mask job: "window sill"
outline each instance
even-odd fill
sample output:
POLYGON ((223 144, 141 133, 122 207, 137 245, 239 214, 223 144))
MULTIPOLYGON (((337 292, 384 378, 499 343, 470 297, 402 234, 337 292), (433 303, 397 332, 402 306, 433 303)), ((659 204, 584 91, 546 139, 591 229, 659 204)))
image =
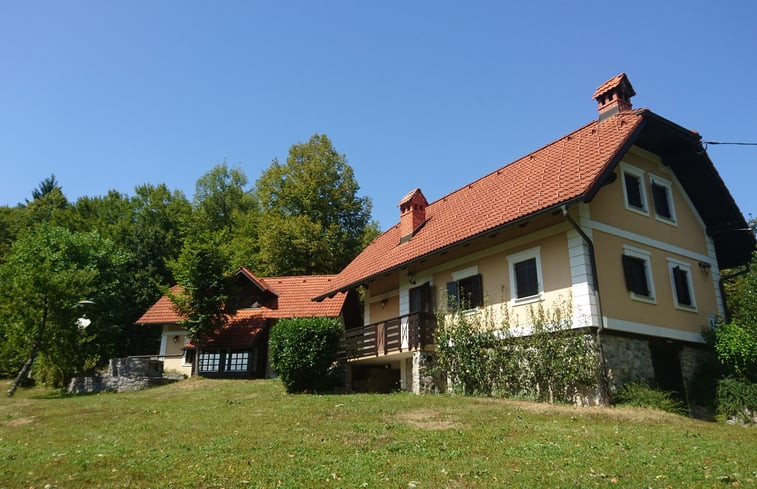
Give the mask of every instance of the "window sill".
POLYGON ((675 227, 679 226, 678 225, 676 220, 667 218, 662 216, 655 216, 655 219, 659 222, 675 227))
POLYGON ((683 312, 697 313, 697 310, 696 306, 689 306, 676 304, 675 307, 678 310, 685 311, 683 312))
POLYGON ((649 212, 647 209, 635 207, 630 205, 625 205, 625 209, 634 213, 647 217, 649 217, 649 212))
POLYGON ((464 316, 471 316, 479 313, 480 312, 480 308, 478 307, 474 308, 461 311, 460 314, 464 316))
POLYGON ((630 293, 630 298, 633 300, 650 304, 656 304, 656 299, 655 297, 647 296, 640 295, 633 292, 630 293))
POLYGON ((517 306, 530 304, 543 301, 543 295, 541 293, 537 295, 520 298, 513 298, 513 306, 517 306))

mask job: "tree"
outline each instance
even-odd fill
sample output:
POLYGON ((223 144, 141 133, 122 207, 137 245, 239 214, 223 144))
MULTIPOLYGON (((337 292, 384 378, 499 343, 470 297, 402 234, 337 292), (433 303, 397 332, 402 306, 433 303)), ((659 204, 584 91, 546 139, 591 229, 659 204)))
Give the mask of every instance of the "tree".
POLYGON ((119 356, 147 351, 152 345, 144 345, 143 341, 155 341, 158 336, 135 335, 133 325, 140 315, 161 296, 165 287, 174 283, 173 274, 167 263, 176 259, 182 247, 183 237, 191 220, 191 205, 182 192, 169 190, 164 184, 156 185, 147 184, 136 187, 134 197, 111 190, 104 197, 81 197, 72 207, 69 221, 72 228, 84 231, 96 231, 101 235, 110 239, 129 255, 129 272, 120 278, 120 287, 117 295, 120 299, 120 305, 111 311, 111 319, 119 325, 119 338, 116 342, 121 350, 114 353, 119 356))
POLYGON ((32 190, 32 194, 33 200, 38 200, 53 192, 55 190, 62 190, 54 174, 52 174, 41 182, 37 188, 32 190))
POLYGON ((185 318, 179 323, 187 330, 188 336, 195 346, 194 371, 198 372, 197 366, 202 347, 209 338, 228 323, 229 319, 236 311, 236 305, 232 299, 235 294, 232 280, 229 279, 228 258, 225 254, 217 236, 209 234, 194 236, 186 240, 178 259, 171 265, 181 290, 177 293, 168 291, 168 295, 178 313, 185 318))
POLYGON ((210 231, 224 231, 231 232, 235 226, 235 217, 240 213, 244 213, 254 207, 254 199, 244 188, 248 182, 247 175, 239 168, 229 168, 225 162, 216 166, 196 181, 196 189, 194 197, 194 207, 199 212, 197 216, 210 231))
POLYGON ((256 182, 256 194, 262 209, 259 262, 262 273, 273 275, 336 273, 349 263, 378 232, 377 224, 370 221, 371 203, 369 197, 358 197, 359 186, 345 155, 337 153, 327 135, 314 134, 307 143, 292 145, 285 165, 275 160, 256 182))
MULTIPOLYGON (((104 309, 108 310, 108 298, 117 288, 112 279, 123 272, 124 257, 112 244, 95 233, 74 233, 50 224, 41 224, 23 235, 15 242, 7 259, 0 267, 0 302, 4 305, 0 311, 0 322, 3 326, 4 350, 11 346, 21 352, 16 358, 26 358, 7 394, 12 397, 20 382, 26 377, 39 355, 51 358, 59 370, 61 381, 83 368, 88 361, 97 363, 86 354, 98 349, 98 332, 94 330, 85 332, 77 325, 77 320, 84 313, 78 306, 83 299, 92 299, 104 309), (84 348, 82 341, 90 344, 84 348)), ((100 328, 107 329, 107 325, 99 324, 100 328)))

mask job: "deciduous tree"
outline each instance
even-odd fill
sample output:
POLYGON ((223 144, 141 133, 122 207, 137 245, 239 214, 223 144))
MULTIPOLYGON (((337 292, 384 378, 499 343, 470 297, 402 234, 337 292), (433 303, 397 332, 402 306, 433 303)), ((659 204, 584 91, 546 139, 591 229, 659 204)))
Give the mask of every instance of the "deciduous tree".
POLYGON ((345 155, 338 153, 327 136, 315 134, 305 143, 291 146, 285 165, 275 160, 256 182, 256 192, 263 214, 260 229, 260 252, 259 259, 262 272, 271 275, 336 273, 349 263, 378 232, 377 225, 370 221, 371 203, 370 198, 358 196, 359 186, 345 155))
POLYGON ((171 264, 181 290, 177 293, 167 292, 178 313, 184 318, 180 323, 186 330, 195 347, 194 371, 198 372, 197 366, 201 350, 207 340, 218 330, 224 327, 236 310, 235 302, 231 300, 234 294, 233 282, 230 278, 229 262, 217 235, 207 234, 194 236, 186 240, 181 253, 176 261, 171 264))
POLYGON ((0 299, 3 305, 0 311, 6 349, 9 345, 18 349, 25 360, 8 392, 8 397, 13 395, 19 383, 29 372, 39 355, 54 358, 62 380, 83 368, 87 361, 98 361, 86 357, 88 348, 82 348, 82 339, 94 344, 94 350, 101 350, 96 345, 102 332, 110 326, 101 322, 90 331, 83 332, 76 320, 84 313, 78 306, 83 299, 91 299, 104 310, 108 309, 109 296, 118 288, 113 279, 125 271, 121 267, 127 260, 112 244, 95 233, 74 233, 62 228, 43 223, 23 235, 15 242, 7 259, 0 267, 0 299))

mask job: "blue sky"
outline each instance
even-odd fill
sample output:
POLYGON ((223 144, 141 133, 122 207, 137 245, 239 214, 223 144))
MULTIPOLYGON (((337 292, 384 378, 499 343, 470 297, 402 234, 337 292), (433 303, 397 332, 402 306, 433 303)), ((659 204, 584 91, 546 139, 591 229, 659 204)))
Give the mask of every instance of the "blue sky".
MULTIPOLYGON (((362 193, 373 200, 373 215, 384 230, 398 220, 397 202, 410 190, 420 186, 430 202, 596 118, 592 95, 598 84, 625 71, 635 88, 634 107, 645 107, 703 135, 705 140, 757 142, 757 1, 584 2, 485 2, 233 1, 211 2, 167 1, 91 2, 4 1, 0 6, 0 206, 21 203, 42 180, 54 172, 69 200, 104 194, 111 189, 132 195, 136 185, 165 183, 192 198, 196 180, 220 161, 242 168, 253 183, 274 158, 285 160, 289 147, 317 133, 326 134, 354 168, 362 193)), ((709 146, 708 153, 745 216, 757 213, 757 146, 709 146)))

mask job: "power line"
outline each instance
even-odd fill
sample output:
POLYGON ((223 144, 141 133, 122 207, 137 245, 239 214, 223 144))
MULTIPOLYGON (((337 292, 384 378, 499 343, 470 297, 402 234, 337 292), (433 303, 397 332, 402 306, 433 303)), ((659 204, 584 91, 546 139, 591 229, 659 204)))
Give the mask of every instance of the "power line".
POLYGON ((753 146, 757 146, 757 142, 726 142, 708 141, 704 141, 703 144, 705 144, 710 145, 708 144, 717 145, 734 145, 753 146))

